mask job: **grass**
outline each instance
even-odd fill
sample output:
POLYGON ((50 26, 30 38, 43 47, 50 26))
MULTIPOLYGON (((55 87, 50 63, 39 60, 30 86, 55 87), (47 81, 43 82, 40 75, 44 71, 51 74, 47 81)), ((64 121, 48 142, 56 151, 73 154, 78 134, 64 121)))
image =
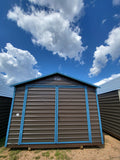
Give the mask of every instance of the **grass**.
POLYGON ((40 156, 36 156, 35 159, 35 160, 39 160, 40 158, 40 156))
POLYGON ((55 153, 56 160, 70 160, 70 158, 66 153, 66 151, 61 150, 57 150, 55 153))
POLYGON ((0 155, 0 160, 2 158, 6 158, 8 156, 2 155, 0 155))
POLYGON ((9 153, 9 160, 18 160, 19 156, 18 158, 18 153, 22 152, 20 151, 22 150, 10 150, 9 153))
POLYGON ((55 158, 53 157, 52 155, 50 158, 51 160, 55 158))
POLYGON ((35 150, 34 153, 36 154, 41 152, 41 150, 35 150))
POLYGON ((43 151, 42 156, 49 157, 50 155, 49 151, 45 152, 44 153, 43 151))
POLYGON ((0 150, 0 154, 4 153, 2 152, 6 150, 6 148, 5 147, 1 147, 0 150))

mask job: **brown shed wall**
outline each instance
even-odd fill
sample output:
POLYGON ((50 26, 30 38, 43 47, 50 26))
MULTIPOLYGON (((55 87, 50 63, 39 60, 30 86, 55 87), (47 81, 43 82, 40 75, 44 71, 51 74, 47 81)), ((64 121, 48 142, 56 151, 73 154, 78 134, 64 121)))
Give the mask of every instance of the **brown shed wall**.
POLYGON ((120 139, 120 103, 119 94, 120 90, 114 90, 116 91, 112 91, 107 93, 101 94, 97 97, 99 97, 99 102, 101 114, 101 117, 103 129, 104 131, 109 133, 114 136, 120 139))
POLYGON ((7 128, 8 121, 10 110, 11 102, 12 98, 11 98, 0 96, 0 138, 4 136, 5 136, 7 128))

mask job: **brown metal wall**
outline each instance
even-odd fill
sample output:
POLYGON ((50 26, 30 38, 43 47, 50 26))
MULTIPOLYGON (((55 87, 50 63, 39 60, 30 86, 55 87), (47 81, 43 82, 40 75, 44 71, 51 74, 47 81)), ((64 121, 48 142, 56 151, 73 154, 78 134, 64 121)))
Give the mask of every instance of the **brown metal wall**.
MULTIPOLYGON (((50 92, 54 94, 49 94, 48 88, 44 88, 44 92, 43 90, 40 94, 40 88, 31 88, 33 89, 29 89, 28 94, 27 106, 25 115, 25 122, 23 134, 23 142, 33 142, 31 141, 37 142, 41 140, 42 142, 42 138, 44 142, 48 140, 47 139, 48 133, 52 143, 54 138, 53 134, 54 122, 54 115, 55 99, 54 95, 55 97, 54 91, 50 92), (38 126, 41 127, 43 132, 39 133, 39 129, 37 130, 38 126), (40 125, 39 121, 43 121, 44 125, 40 125), (41 136, 41 139, 38 138, 41 133, 41 136), (38 108, 38 104, 40 104, 40 108, 38 108), (33 136, 34 140, 31 140, 33 136), (53 102, 51 99, 54 98, 53 102), (45 98, 43 93, 45 93, 45 98)), ((80 89, 80 93, 76 94, 78 93, 75 91, 67 92, 68 94, 64 95, 65 97, 63 101, 60 97, 63 97, 63 92, 60 88, 59 97, 59 110, 60 116, 64 115, 65 122, 61 122, 63 121, 63 119, 59 121, 59 137, 60 135, 59 141, 70 141, 70 136, 74 141, 81 140, 88 140, 87 126, 86 117, 86 113, 85 108, 86 110, 85 101, 85 96, 84 89, 80 89), (69 125, 71 126, 69 132, 72 132, 68 134, 67 135, 66 139, 61 138, 67 133, 68 133, 65 129, 62 134, 61 130, 60 132, 60 127, 68 127, 69 125), (65 112, 69 112, 68 115, 70 115, 69 120, 72 120, 69 122, 67 122, 67 113, 65 112), (68 107, 67 105, 68 101, 72 100, 74 101, 76 98, 76 102, 71 102, 68 107), (81 126, 79 127, 74 125, 77 121, 81 126), (78 116, 78 112, 79 112, 81 116, 79 117, 75 117, 76 113, 78 116), (81 106, 78 110, 78 106, 79 102, 81 103, 81 106), (72 115, 74 117, 74 121, 72 117, 72 115), (74 128, 74 131, 71 130, 74 128), (80 133, 80 137, 78 133, 80 133), (82 137, 81 139, 78 138, 82 137), (79 98, 80 95, 80 100, 79 98), (74 110, 73 108, 74 105, 74 110)), ((8 145, 11 144, 13 145, 18 144, 19 132, 22 112, 24 96, 25 84, 17 87, 16 88, 15 100, 13 110, 10 128, 8 140, 8 145), (19 117, 16 116, 16 113, 19 113, 19 117)), ((94 143, 92 144, 101 143, 100 135, 100 131, 98 119, 97 105, 96 104, 95 90, 92 90, 93 87, 89 87, 88 96, 89 100, 90 116, 92 132, 92 139, 94 143)), ((83 83, 79 83, 76 81, 57 75, 57 80, 55 75, 48 78, 45 78, 41 80, 37 80, 32 82, 27 83, 27 85, 29 84, 50 85, 83 85, 83 83)))
POLYGON ((100 127, 99 124, 98 112, 96 98, 96 94, 95 89, 91 88, 88 88, 88 92, 89 106, 90 118, 91 126, 92 140, 93 143, 100 143, 101 141, 100 127))
POLYGON ((29 88, 28 90, 28 94, 27 99, 25 116, 24 123, 24 128, 23 133, 22 142, 54 142, 54 138, 55 118, 55 88, 29 88))
POLYGON ((58 140, 59 142, 72 141, 87 141, 89 140, 88 135, 88 126, 87 122, 86 105, 85 96, 85 92, 83 88, 59 88, 59 103, 58 110, 59 108, 58 115, 58 140))
POLYGON ((99 102, 101 114, 101 118, 102 122, 103 130, 120 139, 120 102, 118 92, 119 92, 117 89, 116 91, 112 91, 107 93, 101 94, 99 96, 99 102))
POLYGON ((8 122, 9 115, 11 103, 12 98, 11 98, 0 96, 0 138, 6 135, 6 131, 8 122))
POLYGON ((9 133, 8 139, 8 143, 6 144, 18 144, 19 133, 21 120, 23 105, 24 96, 24 92, 25 88, 21 86, 22 87, 17 87, 16 90, 15 96, 13 109, 11 121, 9 133), (19 113, 19 116, 16 116, 17 113, 19 113))

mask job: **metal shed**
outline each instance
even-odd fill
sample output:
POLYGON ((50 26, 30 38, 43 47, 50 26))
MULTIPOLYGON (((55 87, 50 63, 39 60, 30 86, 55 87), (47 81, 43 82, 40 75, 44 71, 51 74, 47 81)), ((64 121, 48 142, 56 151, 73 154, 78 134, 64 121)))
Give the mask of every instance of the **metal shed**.
POLYGON ((82 145, 101 145, 104 143, 103 138, 101 121, 100 114, 98 99, 96 90, 96 86, 67 76, 59 73, 55 73, 50 75, 49 75, 21 83, 15 84, 14 87, 15 88, 14 95, 12 102, 8 126, 6 137, 5 146, 13 148, 27 147, 36 148, 60 148, 79 147, 82 145))
POLYGON ((103 128, 104 131, 119 139, 120 139, 120 89, 112 91, 105 93, 103 93, 98 96, 99 97, 100 109, 101 113, 101 117, 103 128))
POLYGON ((1 96, 0 97, 0 138, 4 137, 6 134, 7 127, 9 116, 10 109, 12 98, 1 96))

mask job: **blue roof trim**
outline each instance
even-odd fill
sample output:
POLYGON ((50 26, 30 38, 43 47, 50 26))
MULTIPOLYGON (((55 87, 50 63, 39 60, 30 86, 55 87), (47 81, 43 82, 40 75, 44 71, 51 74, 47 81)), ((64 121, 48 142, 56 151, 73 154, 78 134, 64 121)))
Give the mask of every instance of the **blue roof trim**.
POLYGON ((36 80, 40 79, 51 76, 57 74, 61 75, 62 76, 66 76, 64 77, 71 78, 73 80, 84 83, 85 84, 92 86, 96 88, 100 88, 100 87, 89 83, 81 80, 77 79, 74 78, 63 74, 58 72, 56 72, 45 76, 43 76, 36 78, 25 81, 13 84, 12 86, 11 84, 11 87, 19 85, 30 82, 36 80))

